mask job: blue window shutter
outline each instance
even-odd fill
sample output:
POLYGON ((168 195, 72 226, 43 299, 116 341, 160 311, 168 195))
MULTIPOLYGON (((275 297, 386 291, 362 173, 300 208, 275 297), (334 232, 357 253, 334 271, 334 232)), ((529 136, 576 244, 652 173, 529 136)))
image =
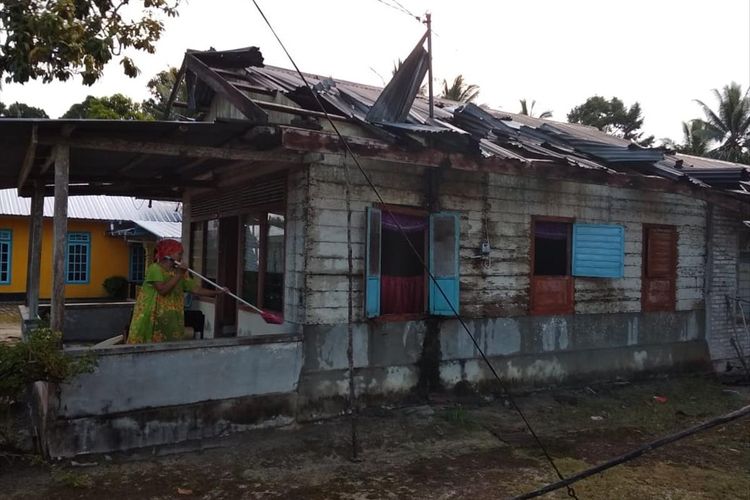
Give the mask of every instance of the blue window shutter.
POLYGON ((573 224, 573 230, 572 275, 586 277, 623 278, 624 274, 624 227, 620 225, 586 224, 573 224))
POLYGON ((366 247, 366 258, 365 303, 366 315, 369 319, 380 315, 381 273, 381 210, 373 207, 368 207, 366 211, 367 222, 366 247))
POLYGON ((429 288, 429 299, 430 313, 434 315, 453 316, 459 311, 459 255, 460 221, 458 214, 443 212, 432 214, 430 220, 429 269, 435 280, 430 279, 429 288))

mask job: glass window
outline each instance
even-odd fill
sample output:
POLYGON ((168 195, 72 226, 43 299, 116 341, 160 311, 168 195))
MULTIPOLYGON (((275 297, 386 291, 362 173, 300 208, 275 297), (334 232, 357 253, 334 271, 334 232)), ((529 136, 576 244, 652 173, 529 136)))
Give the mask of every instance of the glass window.
POLYGON ((0 284, 10 284, 11 280, 11 265, 12 243, 12 230, 0 230, 0 284))
POLYGON ((260 218, 256 215, 246 215, 243 221, 243 231, 244 235, 243 246, 242 289, 242 298, 252 304, 258 305, 258 292, 260 273, 260 265, 261 231, 260 218))
POLYGON ((263 285, 263 307, 275 311, 283 311, 284 271, 284 252, 285 220, 283 215, 274 213, 268 213, 267 218, 267 228, 265 268, 265 277, 263 285))
POLYGON ((146 263, 146 255, 144 247, 140 244, 134 244, 129 247, 130 266, 129 267, 129 281, 137 283, 143 282, 144 278, 146 263))
POLYGON ((77 284, 89 283, 90 256, 90 234, 86 232, 74 232, 67 235, 66 278, 67 283, 77 284))
POLYGON ((204 235, 205 229, 205 222, 197 222, 192 224, 190 243, 190 267, 200 273, 204 273, 204 268, 203 264, 204 258, 204 253, 205 239, 204 235))
POLYGON ((206 254, 204 259, 205 265, 205 275, 213 281, 217 281, 218 271, 219 232, 219 219, 215 219, 207 222, 206 227, 206 241, 205 248, 206 254))

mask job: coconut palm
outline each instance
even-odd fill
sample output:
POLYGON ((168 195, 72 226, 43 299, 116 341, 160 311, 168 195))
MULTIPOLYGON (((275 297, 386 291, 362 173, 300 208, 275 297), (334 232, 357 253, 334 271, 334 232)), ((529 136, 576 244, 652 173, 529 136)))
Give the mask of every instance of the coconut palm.
POLYGON ((710 134, 706 131, 704 121, 696 119, 686 122, 682 122, 683 136, 683 143, 677 143, 671 139, 661 139, 662 145, 681 153, 697 156, 706 156, 709 150, 709 146, 711 139, 710 134))
POLYGON ((468 103, 473 101, 479 95, 479 86, 471 84, 466 84, 462 75, 458 74, 455 78, 451 86, 449 86, 447 81, 443 79, 443 91, 440 97, 460 102, 468 103))
MULTIPOLYGON (((521 109, 520 114, 532 117, 534 117, 534 108, 536 101, 532 100, 529 106, 526 99, 520 99, 521 109)), ((547 110, 541 113, 537 118, 546 119, 552 117, 552 111, 547 110)))
POLYGON ((743 92, 740 84, 733 82, 721 90, 713 89, 713 93, 719 103, 716 112, 703 102, 699 100, 694 101, 700 105, 705 115, 705 119, 701 121, 709 137, 719 143, 718 147, 708 153, 712 156, 731 161, 747 160, 747 150, 750 145, 750 98, 747 91, 743 92))

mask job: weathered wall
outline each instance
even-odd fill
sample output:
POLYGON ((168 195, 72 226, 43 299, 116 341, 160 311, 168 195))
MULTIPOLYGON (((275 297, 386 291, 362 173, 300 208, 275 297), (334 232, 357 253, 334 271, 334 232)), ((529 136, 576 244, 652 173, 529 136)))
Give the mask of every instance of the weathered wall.
MULTIPOLYGON (((579 222, 623 224, 625 228, 625 276, 621 279, 575 278, 576 313, 641 312, 642 224, 674 224, 678 231, 677 298, 676 311, 702 309, 705 249, 705 203, 697 199, 675 194, 570 182, 553 181, 532 177, 449 171, 442 172, 439 199, 441 209, 461 213, 461 314, 470 317, 496 317, 526 315, 529 307, 529 283, 532 215, 570 217, 579 222), (489 239, 493 249, 489 268, 481 259, 472 259, 484 238, 489 239)), ((306 324, 334 324, 347 321, 347 261, 344 168, 330 165, 313 165, 310 169, 310 208, 308 232, 306 324)), ((386 203, 426 207, 424 168, 400 169, 371 163, 366 166, 386 203)), ((357 170, 352 167, 352 197, 356 319, 362 320, 362 281, 365 233, 364 208, 378 201, 357 170)))
MULTIPOLYGON (((127 332, 130 323, 134 302, 114 302, 100 303, 78 303, 66 304, 63 331, 63 339, 64 343, 73 342, 99 342, 127 332)), ((49 305, 41 305, 40 310, 41 316, 47 316, 49 312, 49 305)))
MULTIPOLYGON (((736 352, 730 341, 734 336, 746 354, 750 351, 750 342, 739 317, 735 317, 733 299, 738 293, 739 235, 746 229, 735 215, 719 208, 714 208, 712 214, 712 238, 709 246, 711 253, 708 261, 711 268, 711 274, 708 292, 710 302, 709 321, 707 340, 712 359, 718 371, 725 371, 728 362, 740 367, 736 352)), ((742 304, 749 310, 748 304, 742 304)))
MULTIPOLYGON (((471 323, 487 352, 505 376, 526 383, 548 383, 579 378, 706 366, 705 326, 703 294, 706 222, 706 204, 701 200, 677 194, 519 176, 446 171, 441 173, 438 198, 440 209, 461 213, 461 312, 471 323), (625 273, 622 279, 575 278, 575 316, 528 317, 530 276, 531 220, 533 215, 575 218, 576 222, 622 224, 625 228, 625 273), (643 224, 672 224, 678 228, 678 246, 676 311, 672 313, 641 313, 642 234, 643 224), (493 249, 490 264, 474 258, 483 239, 488 238, 493 249)), ((308 216, 306 254, 305 358, 299 392, 304 401, 347 393, 346 327, 348 302, 345 191, 345 173, 341 157, 329 156, 309 169, 310 210, 308 216)), ((364 209, 379 201, 356 168, 352 166, 352 231, 354 263, 355 359, 358 390, 367 395, 412 390, 420 381, 420 366, 425 362, 427 321, 363 322, 363 279, 365 230, 364 209)), ((438 321, 440 379, 447 385, 465 379, 477 382, 488 376, 464 331, 457 330, 455 321, 438 321)), ((386 203, 426 208, 428 177, 424 168, 407 168, 367 161, 364 165, 386 203)))
MULTIPOLYGON (((76 377, 73 381, 60 387, 59 399, 49 412, 47 446, 52 456, 104 452, 173 443, 188 439, 217 436, 238 426, 235 430, 265 423, 288 423, 294 417, 297 386, 302 362, 302 346, 299 338, 292 336, 274 336, 263 338, 176 342, 160 344, 119 346, 96 350, 98 364, 94 372, 76 377)), ((68 349, 69 354, 83 354, 87 349, 68 349)))

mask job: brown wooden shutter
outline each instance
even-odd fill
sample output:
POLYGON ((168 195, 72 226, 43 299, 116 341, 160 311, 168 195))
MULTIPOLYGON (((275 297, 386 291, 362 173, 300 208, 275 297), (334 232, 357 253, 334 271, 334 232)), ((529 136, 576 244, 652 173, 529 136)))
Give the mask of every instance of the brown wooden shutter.
POLYGON ((674 227, 648 227, 644 227, 644 242, 642 284, 642 307, 644 311, 675 311, 677 251, 677 233, 674 227))
POLYGON ((205 220, 237 215, 249 212, 253 209, 267 209, 283 207, 286 199, 286 175, 256 179, 245 185, 220 190, 195 196, 191 201, 191 214, 192 220, 205 220))

